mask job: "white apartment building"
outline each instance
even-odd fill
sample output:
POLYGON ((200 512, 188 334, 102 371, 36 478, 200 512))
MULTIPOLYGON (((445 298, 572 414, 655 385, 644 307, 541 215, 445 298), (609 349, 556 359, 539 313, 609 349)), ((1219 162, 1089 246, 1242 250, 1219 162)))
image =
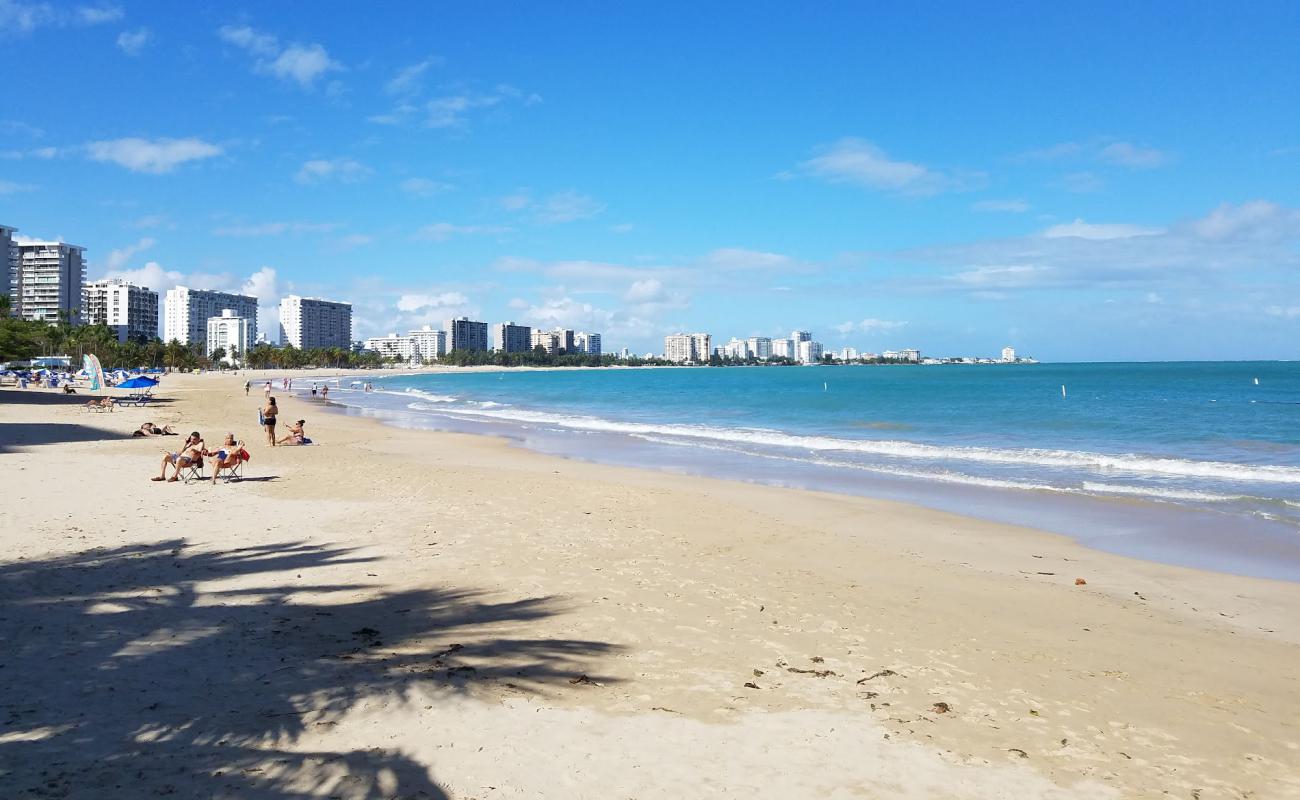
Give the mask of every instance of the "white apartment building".
POLYGON ((19 240, 15 246, 16 253, 11 290, 11 303, 17 315, 31 321, 58 322, 61 313, 65 313, 71 324, 76 325, 82 322, 80 311, 85 273, 83 247, 61 242, 19 240))
POLYGON ((445 327, 447 348, 449 352, 455 350, 480 351, 488 351, 490 344, 488 327, 487 323, 479 321, 472 321, 465 317, 457 319, 446 320, 445 327))
POLYGON ((223 309, 220 315, 211 317, 207 320, 205 335, 205 353, 210 358, 219 349, 223 350, 222 362, 233 365, 243 358, 252 341, 250 330, 251 321, 244 317, 238 316, 233 309, 223 309))
POLYGON ((364 349, 376 352, 386 358, 395 358, 405 361, 410 361, 415 351, 413 339, 409 336, 399 336, 396 332, 384 337, 372 337, 365 340, 364 349))
POLYGON ((350 303, 290 295, 280 301, 280 344, 290 344, 297 349, 331 348, 349 348, 352 340, 352 307, 350 303))
POLYGON ((1016 350, 1012 347, 1008 346, 1003 348, 1001 352, 1001 362, 1015 362, 1016 358, 1016 350))
POLYGON ((750 356, 750 352, 747 340, 733 338, 722 347, 722 356, 726 358, 741 360, 747 360, 750 356))
POLYGON ((770 359, 773 355, 773 340, 768 337, 750 337, 747 341, 747 346, 752 357, 762 360, 770 359))
POLYGON ((131 340, 153 340, 158 337, 159 299, 158 293, 147 288, 128 283, 121 279, 106 279, 86 284, 83 292, 82 319, 87 324, 104 324, 115 331, 119 343, 131 340))
POLYGON ((796 348, 797 348, 798 343, 803 342, 812 341, 812 333, 807 331, 794 330, 791 334, 791 340, 796 348))
POLYGON ((577 352, 589 355, 601 356, 602 352, 601 334, 589 332, 576 332, 574 336, 574 347, 577 352))
POLYGON ((249 321, 246 343, 240 348, 241 352, 251 348, 257 339, 257 298, 250 296, 217 291, 191 289, 181 285, 168 290, 165 300, 163 338, 165 342, 178 341, 182 344, 203 344, 206 340, 208 319, 222 315, 223 310, 230 309, 237 316, 249 321))
POLYGON ((796 355, 792 340, 790 339, 775 339, 771 341, 771 358, 781 358, 794 359, 796 355))
POLYGON ((915 363, 920 362, 920 351, 917 349, 903 349, 899 351, 899 358, 904 361, 915 363))
POLYGON ((549 355, 555 355, 559 352, 561 344, 561 339, 559 335, 556 331, 546 331, 533 329, 531 333, 530 341, 532 350, 540 346, 549 355))
POLYGON ((708 362, 712 351, 711 336, 706 333, 696 333, 690 334, 680 333, 671 335, 665 337, 664 359, 678 363, 699 362, 708 362))
POLYGON ((420 329, 409 331, 411 354, 420 361, 434 361, 439 359, 447 353, 447 340, 445 331, 426 325, 420 329))
POLYGON ((532 350, 532 330, 530 326, 518 325, 512 322, 497 323, 492 328, 492 349, 500 352, 511 353, 526 352, 532 350))
POLYGON ((797 353, 796 360, 802 364, 812 364, 820 362, 823 354, 823 348, 821 343, 808 340, 800 340, 797 344, 797 353))
POLYGON ((847 362, 857 360, 859 357, 859 353, 854 347, 842 347, 838 356, 840 360, 847 362))
MULTIPOLYGON (((17 257, 14 235, 18 229, 0 225, 0 294, 9 296, 13 299, 13 285, 15 278, 15 269, 17 257)), ((16 301, 12 305, 16 309, 16 301)))

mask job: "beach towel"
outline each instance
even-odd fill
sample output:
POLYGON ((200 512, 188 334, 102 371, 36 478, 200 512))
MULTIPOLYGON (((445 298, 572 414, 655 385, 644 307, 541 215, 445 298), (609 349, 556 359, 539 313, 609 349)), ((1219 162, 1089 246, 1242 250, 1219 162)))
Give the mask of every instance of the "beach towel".
POLYGON ((259 427, 265 427, 265 419, 263 413, 260 408, 258 411, 258 423, 259 427))

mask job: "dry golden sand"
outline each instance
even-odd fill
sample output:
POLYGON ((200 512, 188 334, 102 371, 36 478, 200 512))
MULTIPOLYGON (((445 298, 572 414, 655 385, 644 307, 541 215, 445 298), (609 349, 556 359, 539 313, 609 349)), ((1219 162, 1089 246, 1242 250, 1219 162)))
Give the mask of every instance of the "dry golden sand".
POLYGON ((1086 550, 1065 538, 886 502, 623 469, 545 457, 481 437, 402 431, 283 398, 281 420, 306 417, 317 447, 268 449, 257 438, 255 405, 238 376, 167 377, 161 406, 91 415, 47 392, 0 391, 0 786, 4 797, 228 797, 677 798, 1300 797, 1300 586, 1151 564, 1086 550), (123 438, 144 420, 202 431, 212 445, 229 429, 250 441, 249 480, 235 484, 152 484, 166 439, 123 438))

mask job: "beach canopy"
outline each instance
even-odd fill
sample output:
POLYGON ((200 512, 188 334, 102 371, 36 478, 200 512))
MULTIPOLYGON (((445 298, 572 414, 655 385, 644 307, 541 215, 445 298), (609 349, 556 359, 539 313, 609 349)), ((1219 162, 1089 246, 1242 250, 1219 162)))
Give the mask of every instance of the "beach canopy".
POLYGON ((158 385, 159 381, 145 377, 134 377, 117 384, 116 388, 135 389, 151 388, 158 385))

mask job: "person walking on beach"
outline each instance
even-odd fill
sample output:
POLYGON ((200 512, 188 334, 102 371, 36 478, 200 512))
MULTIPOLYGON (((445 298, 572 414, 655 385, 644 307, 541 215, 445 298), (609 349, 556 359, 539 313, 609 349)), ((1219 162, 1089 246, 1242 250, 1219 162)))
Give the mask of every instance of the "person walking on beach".
POLYGON ((324 399, 328 399, 328 392, 329 388, 327 384, 321 388, 321 397, 324 399))
POLYGON ((261 412, 263 426, 266 432, 268 443, 272 446, 276 445, 275 433, 276 419, 278 412, 275 398, 268 395, 266 404, 261 412))
POLYGON ((271 395, 272 389, 272 383, 269 379, 265 384, 263 390, 265 398, 269 400, 271 395))
POLYGON ((246 397, 249 393, 251 388, 251 381, 246 380, 244 386, 246 397))

